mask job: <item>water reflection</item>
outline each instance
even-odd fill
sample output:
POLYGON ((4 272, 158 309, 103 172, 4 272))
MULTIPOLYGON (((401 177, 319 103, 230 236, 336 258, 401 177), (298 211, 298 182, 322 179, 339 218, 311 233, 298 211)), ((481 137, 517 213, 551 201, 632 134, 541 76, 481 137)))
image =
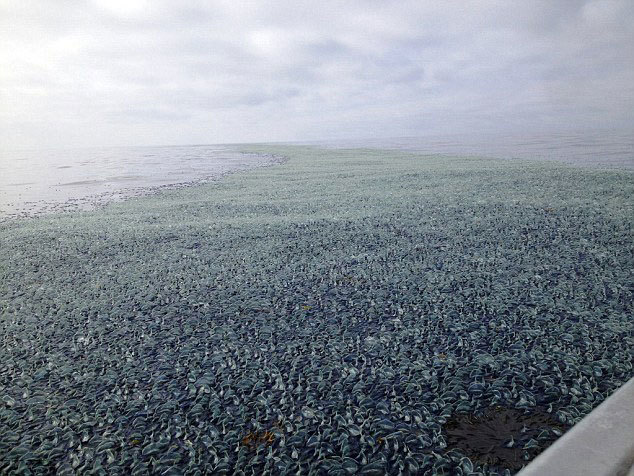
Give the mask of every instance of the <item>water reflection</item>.
POLYGON ((234 170, 245 168, 259 163, 262 159, 254 154, 243 154, 225 146, 175 146, 171 147, 123 147, 5 152, 0 152, 0 215, 30 214, 65 203, 71 200, 85 202, 85 208, 90 208, 89 204, 96 197, 122 198, 130 194, 137 194, 140 190, 160 186, 203 180, 234 170))

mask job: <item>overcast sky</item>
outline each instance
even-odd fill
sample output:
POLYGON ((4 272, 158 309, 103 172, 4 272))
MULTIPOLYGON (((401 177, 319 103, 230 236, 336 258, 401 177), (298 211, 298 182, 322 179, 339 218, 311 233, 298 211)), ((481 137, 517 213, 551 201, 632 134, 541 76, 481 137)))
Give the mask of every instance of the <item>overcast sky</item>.
POLYGON ((172 144, 302 140, 474 133, 541 131, 592 128, 634 128, 634 0, 402 1, 212 1, 96 0, 92 1, 0 0, 0 147, 172 144))

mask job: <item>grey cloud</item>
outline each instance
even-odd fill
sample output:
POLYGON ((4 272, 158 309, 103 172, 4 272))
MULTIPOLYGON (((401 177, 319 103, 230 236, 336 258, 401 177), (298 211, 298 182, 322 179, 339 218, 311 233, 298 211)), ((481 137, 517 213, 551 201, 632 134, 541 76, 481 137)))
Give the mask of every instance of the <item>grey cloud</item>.
POLYGON ((507 129, 525 130, 576 126, 582 128, 599 123, 634 129, 634 62, 630 51, 634 43, 634 3, 628 0, 595 0, 515 2, 484 0, 469 2, 372 1, 276 2, 249 1, 183 2, 128 0, 61 1, 50 4, 27 0, 0 0, 0 139, 3 147, 123 144, 141 140, 147 143, 227 142, 401 135, 507 129))

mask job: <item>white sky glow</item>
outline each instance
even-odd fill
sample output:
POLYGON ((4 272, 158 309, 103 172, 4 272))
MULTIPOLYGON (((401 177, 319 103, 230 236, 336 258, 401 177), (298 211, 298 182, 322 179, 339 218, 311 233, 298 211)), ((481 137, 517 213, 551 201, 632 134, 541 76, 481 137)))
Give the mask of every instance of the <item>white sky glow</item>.
POLYGON ((302 140, 498 132, 545 131, 575 128, 634 128, 634 3, 630 0, 539 0, 528 2, 476 0, 460 2, 416 1, 226 1, 62 0, 58 1, 0 0, 0 148, 201 143, 302 140))

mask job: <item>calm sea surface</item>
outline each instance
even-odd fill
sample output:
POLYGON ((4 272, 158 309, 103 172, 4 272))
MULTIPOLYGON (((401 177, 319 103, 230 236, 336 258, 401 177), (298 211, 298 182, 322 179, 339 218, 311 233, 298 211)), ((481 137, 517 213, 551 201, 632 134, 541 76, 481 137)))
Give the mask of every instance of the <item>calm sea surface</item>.
MULTIPOLYGON (((83 149, 0 152, 0 218, 10 216, 25 216, 51 211, 82 209, 163 188, 204 181, 218 177, 225 173, 274 162, 272 157, 240 153, 229 146, 198 145, 192 146, 88 148, 83 149)), ((484 156, 511 159, 518 158, 568 162, 582 166, 634 169, 634 132, 593 132, 587 133, 522 136, 448 136, 326 141, 311 143, 327 147, 354 147, 408 150, 429 154, 484 156)))
POLYGON ((275 161, 272 157, 240 153, 228 146, 199 146, 131 147, 113 147, 107 148, 0 152, 0 217, 33 215, 45 212, 78 209, 88 209, 100 204, 146 193, 152 190, 202 182, 216 178, 228 172, 245 169, 275 161))
POLYGON ((634 169, 634 131, 604 132, 591 132, 532 135, 500 135, 407 137, 387 139, 344 140, 312 142, 323 146, 339 148, 344 147, 362 147, 407 150, 430 154, 439 154, 453 156, 476 156, 512 159, 532 159, 552 161, 561 161, 583 166, 634 169))

